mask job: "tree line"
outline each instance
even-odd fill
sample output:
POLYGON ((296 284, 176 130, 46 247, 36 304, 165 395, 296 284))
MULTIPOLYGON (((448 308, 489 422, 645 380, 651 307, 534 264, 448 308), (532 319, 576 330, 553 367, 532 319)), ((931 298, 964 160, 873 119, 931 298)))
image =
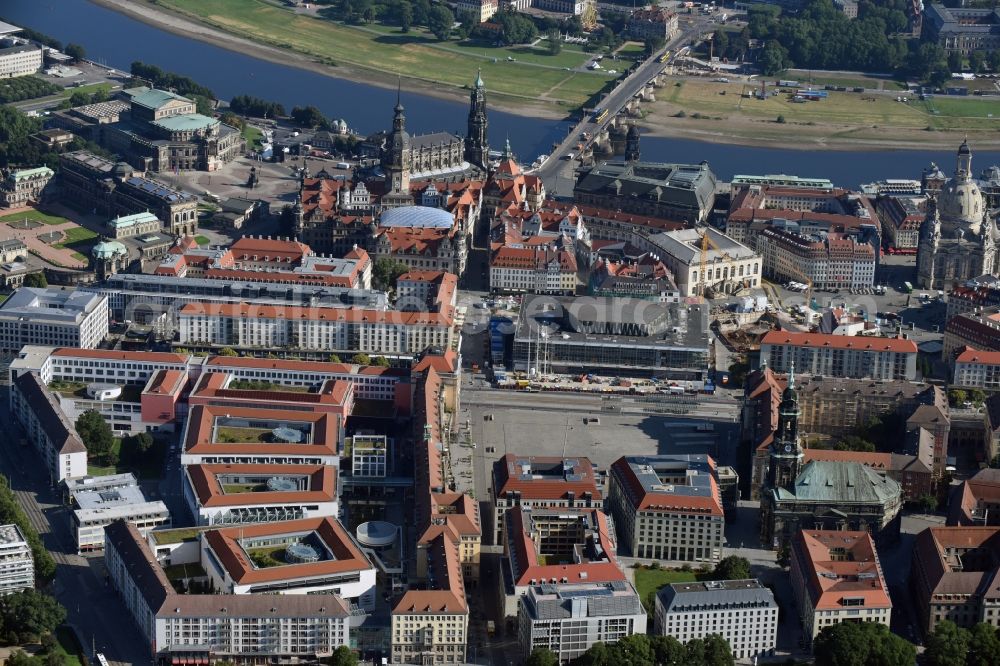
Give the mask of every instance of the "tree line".
MULTIPOLYGON (((940 45, 910 37, 908 31, 907 2, 903 0, 860 0, 857 19, 850 19, 836 8, 830 0, 809 0, 796 15, 782 15, 780 8, 768 4, 749 9, 747 28, 739 33, 716 32, 714 49, 717 56, 735 59, 745 56, 751 37, 765 43, 757 61, 765 75, 774 75, 788 68, 861 71, 891 74, 940 85, 949 79, 951 71, 962 71, 965 64, 961 54, 947 55, 940 45)), ((969 56, 969 65, 975 71, 982 71, 988 66, 995 71, 1000 71, 1000 49, 989 52, 977 51, 969 56)))
POLYGON ((20 530, 31 549, 34 563, 36 583, 44 585, 54 578, 56 570, 56 564, 50 553, 45 547, 38 533, 30 522, 26 514, 18 503, 7 479, 0 477, 0 524, 15 524, 20 530))
MULTIPOLYGON (((573 666, 732 666, 735 662, 728 641, 716 634, 711 634, 702 639, 693 639, 683 644, 673 636, 634 634, 614 643, 597 642, 581 656, 568 662, 573 666)), ((559 666, 558 656, 547 648, 535 648, 528 657, 527 666, 559 666)))

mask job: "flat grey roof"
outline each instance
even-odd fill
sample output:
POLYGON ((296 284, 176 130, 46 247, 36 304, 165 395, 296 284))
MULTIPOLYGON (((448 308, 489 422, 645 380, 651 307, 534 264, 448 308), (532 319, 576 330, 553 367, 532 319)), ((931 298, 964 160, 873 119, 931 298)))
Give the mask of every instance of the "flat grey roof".
POLYGON ((20 32, 22 28, 12 24, 0 21, 0 35, 5 35, 20 32))
POLYGON ((657 594, 661 603, 667 612, 685 612, 722 609, 735 607, 762 606, 777 608, 773 593, 756 579, 712 581, 669 584, 660 589, 657 594))
POLYGON ((0 306, 0 319, 29 319, 35 322, 41 321, 59 325, 78 324, 106 300, 105 295, 78 291, 71 291, 53 288, 35 288, 23 287, 18 290, 0 306))

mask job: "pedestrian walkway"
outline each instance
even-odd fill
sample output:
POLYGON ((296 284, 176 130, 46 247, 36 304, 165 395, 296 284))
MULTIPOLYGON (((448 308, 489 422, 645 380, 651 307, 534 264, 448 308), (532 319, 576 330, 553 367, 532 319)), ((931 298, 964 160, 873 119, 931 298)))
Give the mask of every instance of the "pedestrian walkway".
MULTIPOLYGON (((70 231, 81 226, 68 220, 61 224, 39 224, 30 228, 9 226, 18 222, 10 221, 0 223, 0 237, 18 239, 25 243, 31 253, 52 264, 66 268, 81 269, 87 268, 89 261, 76 258, 74 250, 68 248, 56 247, 42 238, 54 232, 61 234, 61 238, 53 243, 62 242, 70 231)), ((26 219, 34 210, 30 208, 22 208, 4 213, 4 217, 24 212, 26 219)))

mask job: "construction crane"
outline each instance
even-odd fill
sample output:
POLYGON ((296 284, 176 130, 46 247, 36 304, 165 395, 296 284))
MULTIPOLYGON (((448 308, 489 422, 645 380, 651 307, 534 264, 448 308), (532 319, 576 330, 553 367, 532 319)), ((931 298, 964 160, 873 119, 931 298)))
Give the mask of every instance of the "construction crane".
POLYGON ((702 233, 700 246, 701 252, 699 271, 699 295, 704 296, 706 290, 709 286, 707 277, 708 251, 710 248, 715 250, 720 253, 725 263, 726 273, 729 277, 723 279, 736 279, 735 270, 733 263, 734 259, 726 252, 720 248, 710 237, 707 226, 702 233))

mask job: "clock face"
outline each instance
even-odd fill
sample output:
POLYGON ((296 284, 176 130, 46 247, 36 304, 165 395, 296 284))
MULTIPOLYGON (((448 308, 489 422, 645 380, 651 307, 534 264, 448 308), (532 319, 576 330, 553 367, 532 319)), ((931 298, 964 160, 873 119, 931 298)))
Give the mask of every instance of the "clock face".
POLYGON ((792 450, 792 445, 790 444, 786 444, 784 447, 785 452, 791 452, 792 450))

